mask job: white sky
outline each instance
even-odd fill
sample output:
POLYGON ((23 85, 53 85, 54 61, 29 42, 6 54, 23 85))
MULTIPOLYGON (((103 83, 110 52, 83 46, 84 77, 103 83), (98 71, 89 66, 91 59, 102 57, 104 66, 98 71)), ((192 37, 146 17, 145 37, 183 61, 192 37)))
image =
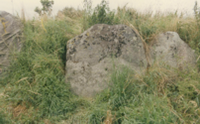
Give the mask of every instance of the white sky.
MULTIPOLYGON (((182 11, 184 12, 192 15, 193 13, 193 9, 195 2, 196 1, 198 2, 198 6, 200 7, 200 0, 114 0, 109 0, 109 5, 111 9, 115 9, 119 6, 122 7, 127 3, 128 3, 128 7, 134 8, 139 11, 143 12, 151 10, 154 11, 163 11, 161 12, 171 11, 175 12, 175 10, 182 11)), ((32 18, 32 17, 37 14, 34 11, 34 10, 36 6, 41 7, 40 0, 0 0, 0 11, 6 11, 12 14, 16 14, 17 13, 21 14, 21 11, 23 7, 25 10, 26 15, 28 18, 32 18)), ((65 7, 69 7, 80 8, 80 10, 83 6, 83 0, 54 0, 53 11, 54 16, 58 11, 63 9, 65 7)), ((93 8, 94 7, 102 1, 100 0, 92 0, 93 4, 93 8)))

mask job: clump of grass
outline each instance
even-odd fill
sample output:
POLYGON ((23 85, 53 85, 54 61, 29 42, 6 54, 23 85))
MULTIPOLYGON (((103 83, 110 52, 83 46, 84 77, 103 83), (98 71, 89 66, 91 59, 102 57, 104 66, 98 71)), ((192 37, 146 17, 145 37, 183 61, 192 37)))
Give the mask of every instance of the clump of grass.
MULTIPOLYGON (((153 104, 155 99, 161 102, 162 106, 165 101, 166 108, 168 108, 167 103, 165 98, 165 100, 157 98, 158 96, 154 96, 154 92, 156 88, 155 86, 156 84, 152 82, 148 82, 150 86, 147 89, 147 84, 142 81, 135 79, 134 72, 133 72, 127 68, 125 68, 121 70, 116 70, 112 75, 110 88, 107 89, 103 92, 98 95, 95 99, 92 109, 90 110, 90 114, 89 123, 94 123, 100 124, 106 121, 109 115, 109 120, 111 120, 115 124, 139 122, 147 123, 148 119, 147 118, 146 122, 144 118, 145 112, 148 107, 151 112, 150 108, 151 109, 153 109, 153 106, 149 107, 145 105, 148 105, 150 99, 151 101, 152 99, 152 104, 153 104), (149 95, 151 97, 149 100, 149 95), (145 106, 140 106, 143 104, 145 106), (130 113, 134 115, 131 116, 130 113), (141 111, 141 115, 139 114, 141 111), (145 110, 140 110, 143 109, 145 110)), ((165 111, 165 109, 162 110, 158 109, 158 112, 155 111, 155 116, 159 116, 157 121, 156 119, 152 122, 163 122, 162 119, 163 114, 160 114, 164 111, 166 112, 166 116, 170 114, 171 120, 173 120, 173 115, 168 113, 171 111, 165 111)), ((147 113, 149 114, 149 119, 152 118, 151 113, 147 113)), ((146 79, 144 79, 148 81, 150 80, 146 79)))
POLYGON ((6 116, 6 114, 2 111, 0 111, 0 123, 2 124, 11 123, 6 116))

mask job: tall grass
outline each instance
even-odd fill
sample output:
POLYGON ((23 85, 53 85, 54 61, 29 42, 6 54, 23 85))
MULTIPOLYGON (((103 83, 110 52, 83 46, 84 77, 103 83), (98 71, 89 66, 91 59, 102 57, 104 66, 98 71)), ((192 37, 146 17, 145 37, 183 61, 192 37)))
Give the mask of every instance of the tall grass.
MULTIPOLYGON (((171 13, 163 13, 157 12, 154 16, 151 12, 147 13, 141 13, 131 8, 125 6, 114 11, 109 9, 109 4, 104 1, 94 9, 91 8, 91 1, 85 1, 85 10, 77 10, 70 8, 64 8, 61 14, 54 18, 43 16, 36 19, 26 20, 24 16, 22 18, 24 26, 24 32, 22 40, 23 45, 20 53, 12 53, 11 58, 11 64, 8 71, 0 80, 0 123, 63 123, 104 124, 158 124, 181 123, 189 124, 190 123, 200 123, 200 101, 199 103, 200 95, 200 75, 198 71, 199 66, 185 71, 169 67, 161 63, 154 63, 149 69, 149 73, 145 74, 139 74, 123 66, 121 70, 114 70, 110 78, 109 87, 99 94, 94 98, 82 98, 74 95, 70 90, 70 85, 65 83, 66 42, 73 37, 80 34, 81 30, 85 30, 94 24, 99 23, 133 25, 138 31, 145 41, 150 44, 152 39, 160 32, 171 31, 175 31, 179 33, 180 37, 196 51, 197 56, 199 56, 199 39, 198 32, 200 32, 199 26, 199 10, 197 4, 195 4, 196 9, 194 9, 195 17, 185 17, 183 13, 178 16, 177 12, 171 13)), ((197 58, 197 64, 200 62, 197 58)))
POLYGON ((67 40, 71 37, 67 37, 66 34, 72 34, 73 32, 72 28, 63 21, 59 21, 48 19, 42 18, 39 20, 27 21, 24 27, 24 36, 23 46, 20 53, 13 53, 11 60, 10 71, 5 75, 7 75, 3 80, 7 88, 4 93, 8 97, 5 97, 5 101, 13 108, 13 113, 16 118, 20 119, 24 116, 29 116, 26 111, 30 109, 34 112, 34 116, 32 116, 31 120, 22 120, 24 124, 26 121, 33 121, 35 123, 39 120, 35 119, 39 117, 42 118, 63 115, 76 108, 70 100, 73 95, 69 90, 70 86, 65 83, 65 79, 66 45, 67 40), (17 108, 21 109, 23 110, 18 110, 17 108))

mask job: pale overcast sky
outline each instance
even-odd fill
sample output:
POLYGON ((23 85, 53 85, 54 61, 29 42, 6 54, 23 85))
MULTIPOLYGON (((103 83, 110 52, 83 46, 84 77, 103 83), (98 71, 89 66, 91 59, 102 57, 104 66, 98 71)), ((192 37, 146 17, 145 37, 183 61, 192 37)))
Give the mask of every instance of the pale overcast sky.
MULTIPOLYGON (((128 7, 130 7, 134 8, 139 11, 143 12, 151 10, 154 11, 162 11, 162 12, 179 10, 180 11, 187 12, 187 13, 192 15, 193 13, 193 9, 195 2, 196 1, 197 1, 199 6, 200 6, 200 0, 107 0, 109 1, 109 5, 111 9, 115 9, 119 6, 122 7, 126 4, 128 3, 128 7)), ((37 6, 41 7, 40 0, 0 0, 0 11, 6 11, 12 14, 14 13, 15 15, 18 11, 19 15, 21 10, 24 7, 26 14, 27 17, 32 18, 32 17, 37 14, 34 11, 35 7, 37 6)), ((66 7, 83 8, 83 0, 54 0, 53 11, 54 16, 58 11, 64 9, 62 8, 66 7)), ((92 0, 93 4, 93 8, 94 7, 102 1, 100 0, 92 0)))

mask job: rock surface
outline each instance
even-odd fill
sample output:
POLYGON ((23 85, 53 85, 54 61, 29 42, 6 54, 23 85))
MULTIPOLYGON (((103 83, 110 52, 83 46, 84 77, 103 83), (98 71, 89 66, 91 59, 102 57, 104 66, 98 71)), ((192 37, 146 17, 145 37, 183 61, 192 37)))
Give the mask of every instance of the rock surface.
POLYGON ((5 72, 5 68, 8 67, 9 63, 8 56, 9 58, 9 53, 13 52, 14 51, 19 51, 21 47, 20 40, 20 39, 22 32, 22 25, 20 19, 17 18, 6 12, 2 11, 0 11, 0 75, 4 70, 5 72))
POLYGON ((167 31, 169 32, 159 34, 152 43, 153 43, 152 47, 151 48, 151 57, 153 61, 159 61, 164 62, 164 63, 173 67, 186 68, 184 67, 194 66, 195 64, 196 57, 195 56, 195 51, 190 48, 184 41, 180 39, 179 35, 175 32, 173 32, 167 31))
POLYGON ((67 57, 66 68, 66 82, 70 82, 72 90, 78 95, 87 97, 91 97, 104 89, 108 86, 108 81, 110 76, 108 74, 113 70, 113 64, 119 65, 123 65, 128 66, 138 72, 146 68, 147 64, 145 57, 145 53, 144 51, 143 44, 139 36, 137 36, 133 29, 127 26, 123 25, 116 25, 112 26, 103 24, 98 24, 93 26, 80 35, 72 39, 67 42, 67 52, 66 59, 67 57))

